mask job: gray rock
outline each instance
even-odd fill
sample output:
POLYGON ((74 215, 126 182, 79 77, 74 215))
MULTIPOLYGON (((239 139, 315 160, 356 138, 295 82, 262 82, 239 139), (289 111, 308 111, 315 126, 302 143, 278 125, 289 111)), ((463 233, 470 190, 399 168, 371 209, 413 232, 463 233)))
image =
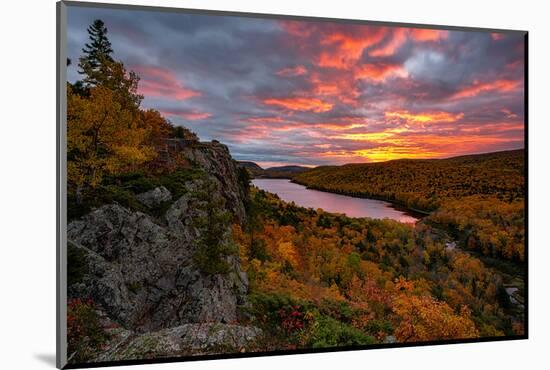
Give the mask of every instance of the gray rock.
MULTIPOLYGON (((104 205, 78 220, 72 221, 68 226, 69 267, 74 267, 67 297, 92 298, 111 323, 121 325, 112 330, 112 340, 96 361, 105 361, 233 351, 241 350, 261 334, 260 329, 232 324, 238 321, 242 307, 247 305, 248 277, 241 269, 238 252, 225 258, 230 267, 230 273, 209 275, 200 271, 193 258, 197 250, 195 241, 201 237, 201 227, 195 221, 205 215, 205 206, 208 202, 200 193, 204 193, 205 185, 211 184, 208 195, 219 201, 233 216, 233 221, 241 223, 246 219, 244 203, 247 190, 238 180, 236 166, 226 146, 218 143, 196 143, 181 147, 179 154, 194 166, 200 167, 205 173, 186 182, 184 194, 177 199, 163 186, 136 196, 137 200, 151 209, 166 202, 172 202, 162 217, 153 217, 147 214, 130 210, 117 204, 104 205)), ((227 227, 221 234, 222 243, 232 243, 231 228, 227 227)))
POLYGON ((137 200, 148 207, 152 208, 157 206, 172 199, 172 195, 168 189, 163 186, 161 186, 146 192, 136 195, 137 200))
POLYGON ((202 167, 210 174, 214 177, 219 186, 220 192, 227 202, 227 207, 233 214, 238 222, 244 222, 246 217, 245 213, 244 202, 246 189, 242 188, 237 178, 237 167, 236 163, 231 157, 227 146, 220 143, 211 142, 213 143, 201 143, 198 145, 184 148, 183 153, 188 160, 202 167))
POLYGON ((126 334, 118 336, 123 340, 117 339, 116 343, 109 345, 109 349, 97 357, 94 361, 116 361, 148 358, 171 357, 191 355, 239 352, 243 351, 262 335, 262 331, 257 327, 223 324, 207 323, 205 324, 187 324, 150 333, 130 335, 126 334))
POLYGON ((197 201, 187 195, 176 201, 171 213, 174 217, 167 227, 156 224, 151 217, 140 212, 132 212, 117 204, 102 206, 80 220, 71 222, 68 227, 69 248, 76 248, 85 254, 86 274, 81 280, 68 288, 69 297, 89 297, 102 306, 112 318, 127 328, 143 331, 157 330, 189 323, 210 322, 225 323, 236 322, 239 305, 245 303, 248 283, 244 273, 240 269, 239 256, 229 256, 228 261, 232 267, 229 274, 205 275, 193 263, 194 248, 193 241, 198 234, 189 221, 196 211, 178 212, 178 206, 193 204, 197 201), (175 223, 176 217, 181 223, 175 223))

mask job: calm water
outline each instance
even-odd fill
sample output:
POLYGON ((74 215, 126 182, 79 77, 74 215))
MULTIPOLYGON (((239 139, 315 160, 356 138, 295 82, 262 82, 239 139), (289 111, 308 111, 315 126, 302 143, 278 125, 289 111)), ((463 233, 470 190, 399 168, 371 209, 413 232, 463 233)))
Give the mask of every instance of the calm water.
POLYGON ((276 194, 283 200, 289 202, 294 202, 296 205, 308 208, 321 208, 327 212, 336 213, 343 213, 350 217, 367 217, 381 219, 388 218, 407 223, 415 223, 418 219, 404 212, 394 208, 391 203, 370 199, 359 198, 309 189, 304 186, 293 183, 286 179, 255 179, 251 182, 260 189, 276 194))

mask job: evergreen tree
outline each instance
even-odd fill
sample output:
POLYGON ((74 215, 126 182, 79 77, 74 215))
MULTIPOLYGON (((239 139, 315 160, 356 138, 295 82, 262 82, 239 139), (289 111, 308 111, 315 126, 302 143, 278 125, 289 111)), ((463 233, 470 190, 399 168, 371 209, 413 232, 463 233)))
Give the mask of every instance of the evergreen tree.
POLYGON ((105 64, 113 62, 111 55, 113 51, 111 44, 107 36, 108 31, 103 21, 98 19, 97 19, 88 27, 87 31, 91 42, 85 44, 85 46, 82 50, 84 54, 80 59, 79 67, 82 69, 78 73, 86 75, 85 82, 91 85, 96 85, 102 82, 106 76, 102 72, 102 68, 105 64))
POLYGON ((200 210, 202 214, 193 218, 193 226, 201 231, 201 236, 194 241, 196 250, 193 256, 196 263, 202 272, 209 275, 230 273, 231 269, 231 265, 228 260, 229 256, 238 254, 238 249, 231 239, 231 224, 232 214, 225 209, 225 199, 216 194, 217 190, 217 186, 213 180, 206 180, 202 189, 196 192, 197 197, 201 202, 200 210))

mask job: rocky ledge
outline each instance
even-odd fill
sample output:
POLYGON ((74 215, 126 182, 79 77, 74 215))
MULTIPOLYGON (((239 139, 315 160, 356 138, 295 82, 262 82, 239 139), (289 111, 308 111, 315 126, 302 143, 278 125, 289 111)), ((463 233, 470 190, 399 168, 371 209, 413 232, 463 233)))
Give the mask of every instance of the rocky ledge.
POLYGON ((142 334, 120 329, 112 329, 113 340, 107 350, 94 359, 95 362, 113 361, 182 356, 239 352, 245 352, 248 346, 262 334, 261 330, 255 327, 215 323, 204 323, 202 324, 185 324, 180 326, 142 334))
POLYGON ((96 361, 171 356, 200 353, 215 353, 222 348, 226 351, 238 351, 260 334, 260 329, 239 325, 242 309, 247 304, 248 278, 240 267, 239 253, 232 240, 231 222, 243 222, 246 217, 244 203, 247 191, 239 181, 235 164, 224 145, 213 143, 196 145, 183 149, 183 153, 194 168, 201 169, 203 175, 189 179, 176 198, 166 187, 160 186, 135 196, 136 200, 144 205, 142 212, 124 207, 116 203, 104 205, 68 224, 68 298, 90 299, 109 323, 105 328, 111 332, 111 340, 97 356, 96 361), (205 269, 203 263, 209 263, 209 254, 203 251, 211 242, 214 233, 217 248, 226 252, 220 255, 218 265, 224 266, 223 270, 205 269))

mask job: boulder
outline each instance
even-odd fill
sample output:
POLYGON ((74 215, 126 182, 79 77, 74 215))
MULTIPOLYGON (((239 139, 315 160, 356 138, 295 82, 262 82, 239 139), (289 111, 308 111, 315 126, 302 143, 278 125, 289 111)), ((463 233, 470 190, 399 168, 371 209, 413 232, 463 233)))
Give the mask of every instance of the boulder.
POLYGON ((172 195, 168 189, 163 186, 161 186, 146 192, 136 195, 137 200, 148 207, 153 208, 159 205, 172 199, 172 195))

